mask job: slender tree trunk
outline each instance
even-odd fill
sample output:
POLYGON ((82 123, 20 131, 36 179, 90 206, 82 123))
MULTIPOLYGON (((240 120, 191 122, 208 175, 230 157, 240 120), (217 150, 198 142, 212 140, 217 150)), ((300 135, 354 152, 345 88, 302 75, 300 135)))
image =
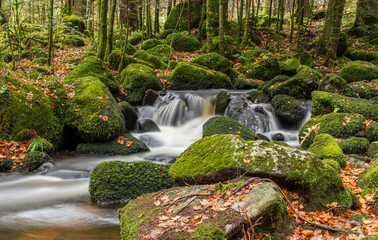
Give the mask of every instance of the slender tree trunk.
POLYGON ((51 66, 53 58, 53 16, 54 4, 54 0, 50 0, 49 23, 49 32, 48 49, 48 65, 51 66))
POLYGON ((258 0, 257 5, 256 14, 256 16, 255 19, 256 17, 255 26, 257 26, 258 20, 259 15, 260 7, 261 0, 258 0))
POLYGON ((272 8, 273 0, 270 0, 269 11, 268 26, 270 29, 271 25, 271 18, 273 9, 272 8))
POLYGON ((289 42, 291 43, 292 41, 294 29, 294 15, 295 5, 295 1, 292 1, 291 12, 291 24, 290 33, 289 42))
POLYGON ((101 2, 99 12, 99 38, 97 50, 97 57, 101 59, 102 60, 104 60, 105 55, 107 46, 107 22, 108 4, 108 0, 101 0, 101 2))
POLYGON ((197 39, 200 40, 204 37, 206 29, 205 23, 206 13, 206 1, 203 1, 202 4, 201 17, 199 25, 197 39))
POLYGON ((155 0, 155 13, 154 26, 154 30, 155 34, 159 34, 160 29, 159 22, 160 6, 160 2, 159 0, 155 0))
POLYGON ((378 32, 377 28, 378 24, 378 1, 376 0, 358 0, 357 2, 356 17, 354 24, 350 32, 354 35, 361 37, 365 35, 370 35, 371 40, 372 39, 376 39, 378 36, 378 32))
POLYGON ((225 52, 224 45, 224 11, 223 6, 224 8, 224 4, 223 0, 219 0, 219 40, 219 53, 220 55, 224 55, 224 50, 225 52))
POLYGON ((172 0, 168 0, 167 16, 168 17, 172 9, 172 0))
POLYGON ((188 4, 188 34, 190 37, 191 28, 191 24, 190 26, 191 20, 191 8, 190 10, 191 6, 191 1, 189 0, 187 0, 188 4))
MULTIPOLYGON (((126 52, 126 51, 128 44, 129 27, 129 11, 127 11, 126 14, 126 38, 124 48, 123 48, 121 60, 118 68, 118 72, 121 73, 124 68, 124 60, 126 52)), ((128 6, 129 0, 126 0, 126 6, 128 6)), ((122 22, 121 23, 122 25, 122 22)))
POLYGON ((240 43, 240 38, 242 34, 243 20, 244 0, 237 0, 240 1, 238 12, 238 25, 237 38, 237 42, 240 43))
POLYGON ((72 0, 67 0, 67 14, 70 15, 72 14, 72 0))
POLYGON ((210 18, 211 20, 214 14, 212 10, 211 12, 211 0, 206 0, 206 24, 207 42, 207 53, 210 53, 213 49, 212 38, 212 34, 211 30, 210 18))
POLYGON ((112 51, 113 45, 113 40, 114 24, 115 14, 116 10, 117 0, 112 0, 112 2, 110 14, 109 24, 110 24, 108 33, 107 44, 107 48, 105 56, 105 60, 108 60, 108 57, 112 51))
POLYGON ((147 1, 146 6, 146 24, 147 30, 146 28, 147 32, 147 39, 150 39, 152 36, 152 27, 151 12, 150 8, 151 4, 149 1, 147 1))
POLYGON ((139 30, 143 32, 143 0, 139 0, 138 11, 139 15, 138 13, 139 17, 139 30))
POLYGON ((250 1, 252 0, 246 0, 246 20, 244 26, 244 32, 242 41, 240 46, 240 50, 241 52, 244 48, 246 44, 248 36, 249 19, 250 15, 250 1))

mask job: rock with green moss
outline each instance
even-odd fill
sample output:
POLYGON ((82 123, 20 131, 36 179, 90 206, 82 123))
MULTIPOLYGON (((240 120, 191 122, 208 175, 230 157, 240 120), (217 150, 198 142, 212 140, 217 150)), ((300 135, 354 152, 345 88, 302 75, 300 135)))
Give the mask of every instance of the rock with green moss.
POLYGON ((79 35, 70 35, 63 40, 63 44, 70 47, 80 47, 85 46, 85 43, 84 38, 83 38, 79 35))
POLYGON ((240 137, 247 141, 254 140, 256 140, 257 136, 254 132, 249 129, 242 124, 235 120, 231 118, 222 116, 219 116, 208 119, 203 125, 203 131, 202 136, 204 137, 213 135, 218 134, 233 134, 240 135, 240 137))
POLYGON ((215 114, 219 115, 223 115, 224 114, 227 107, 231 100, 230 94, 229 93, 225 91, 221 91, 216 95, 215 104, 215 114))
POLYGON ((126 155, 139 152, 145 151, 149 151, 149 149, 144 143, 133 136, 129 133, 123 133, 107 142, 83 143, 79 144, 75 150, 79 153, 87 154, 110 155, 126 155))
MULTIPOLYGON (((37 135, 42 137, 48 140, 57 146, 62 143, 63 124, 55 114, 52 106, 53 104, 50 100, 44 93, 41 88, 25 83, 7 75, 3 75, 0 79, 0 116, 1 121, 0 128, 0 138, 12 141, 21 141, 28 140, 18 133, 20 133, 27 129, 33 129, 37 135)), ((35 136, 29 136, 30 139, 35 136)))
POLYGON ((75 15, 70 15, 62 18, 62 23, 64 27, 66 32, 78 32, 83 34, 84 33, 86 29, 84 20, 80 17, 75 15))
POLYGON ((205 67, 211 69, 222 72, 226 72, 230 66, 230 61, 226 58, 216 53, 209 53, 211 54, 207 54, 201 55, 196 58, 192 60, 192 63, 200 65, 205 67))
POLYGON ((315 153, 320 159, 333 159, 337 161, 340 166, 341 167, 345 166, 346 161, 342 150, 336 141, 331 135, 327 134, 321 134, 316 136, 312 144, 309 148, 308 151, 315 153))
POLYGON ((0 159, 0 172, 5 172, 9 171, 13 168, 14 162, 11 158, 7 157, 6 157, 2 159, 0 159))
POLYGON ((317 91, 312 91, 312 99, 313 103, 312 110, 312 116, 316 116, 334 112, 349 113, 357 113, 363 115, 367 119, 371 119, 377 121, 378 119, 378 105, 372 101, 364 99, 347 97, 339 94, 317 91))
POLYGON ((156 68, 160 69, 164 69, 164 71, 168 67, 166 63, 165 63, 160 59, 157 56, 153 55, 150 54, 143 50, 139 50, 132 56, 138 59, 146 62, 151 64, 156 68))
POLYGON ((170 60, 168 65, 169 69, 170 70, 174 70, 178 64, 179 63, 175 60, 170 60))
POLYGON ((182 2, 180 2, 175 6, 173 6, 164 24, 164 29, 176 29, 177 31, 181 31, 188 30, 188 20, 189 18, 191 20, 189 24, 191 28, 195 27, 199 27, 198 26, 200 22, 201 18, 202 1, 195 1, 191 2, 190 7, 190 18, 189 17, 188 4, 187 0, 182 2))
POLYGON ((31 79, 36 80, 41 80, 45 78, 38 72, 32 72, 34 73, 30 73, 28 77, 31 79))
POLYGON ((286 95, 276 95, 272 100, 272 107, 273 105, 275 115, 283 122, 291 124, 297 124, 299 123, 305 118, 307 111, 303 101, 297 100, 294 98, 290 96, 286 95))
POLYGON ((302 148, 307 149, 312 144, 316 134, 324 134, 326 133, 330 135, 335 138, 339 138, 346 139, 356 134, 363 129, 364 117, 358 114, 338 113, 331 113, 329 114, 315 117, 311 119, 300 128, 299 133, 299 138, 302 143, 301 146, 302 148))
POLYGON ((256 79, 248 79, 242 76, 239 77, 233 80, 233 88, 236 89, 257 89, 263 82, 263 81, 256 79))
POLYGON ((163 44, 156 45, 156 46, 147 50, 147 54, 148 53, 157 57, 161 59, 163 62, 168 63, 169 59, 169 57, 176 53, 175 52, 168 44, 163 43, 163 44))
POLYGON ((303 52, 299 53, 293 56, 299 60, 301 65, 303 65, 307 66, 311 68, 314 66, 313 59, 310 53, 308 52, 303 52))
MULTIPOLYGON (((238 45, 235 39, 228 35, 225 35, 224 38, 224 56, 229 59, 234 58, 235 58, 235 55, 239 55, 241 54, 239 50, 238 45)), ((214 51, 219 52, 219 44, 220 40, 219 36, 215 36, 213 39, 213 45, 214 51)))
POLYGON ((378 141, 378 123, 376 122, 373 122, 369 123, 366 127, 365 131, 367 136, 367 139, 371 142, 378 141))
POLYGON ((25 58, 31 60, 34 58, 39 58, 43 57, 47 58, 48 52, 47 54, 47 50, 41 48, 35 47, 28 50, 22 52, 20 56, 20 58, 25 58))
POLYGON ((318 90, 333 93, 335 93, 350 97, 356 97, 355 89, 349 85, 348 87, 348 84, 344 79, 339 76, 331 74, 327 74, 320 82, 318 90))
POLYGON ((377 64, 378 62, 378 52, 374 51, 360 50, 356 49, 351 51, 346 54, 347 57, 354 61, 358 60, 372 62, 373 64, 377 64))
POLYGON ((367 151, 369 147, 369 142, 366 138, 358 137, 351 137, 349 138, 344 140, 338 143, 340 147, 345 154, 365 154, 367 151))
POLYGON ((269 96, 268 96, 262 92, 258 90, 256 91, 252 91, 247 93, 245 96, 247 99, 254 103, 269 103, 269 96))
POLYGON ((45 153, 37 151, 35 151, 26 154, 22 162, 23 162, 23 166, 24 170, 31 172, 35 170, 40 167, 44 163, 52 161, 52 159, 50 156, 45 153))
POLYGON ((262 140, 252 141, 244 141, 241 137, 234 135, 213 135, 201 139, 194 143, 183 152, 179 156, 176 161, 171 167, 169 171, 169 175, 178 180, 183 180, 187 182, 205 183, 223 181, 245 174, 249 176, 260 176, 269 177, 276 181, 280 186, 294 186, 291 184, 296 184, 306 189, 307 199, 311 199, 310 204, 318 207, 324 204, 335 202, 349 206, 353 204, 352 195, 344 187, 341 179, 333 168, 325 164, 313 153, 262 140))
POLYGON ((163 40, 165 40, 168 35, 174 32, 174 29, 166 29, 168 30, 163 30, 160 34, 159 38, 163 40))
POLYGON ((258 79, 264 81, 268 81, 272 79, 276 76, 281 74, 281 70, 279 64, 278 58, 271 54, 266 54, 268 55, 263 55, 266 57, 258 58, 254 59, 254 61, 251 59, 247 59, 247 72, 246 76, 247 78, 258 79))
POLYGON ((142 44, 141 49, 146 51, 147 50, 153 48, 158 45, 160 44, 164 44, 166 42, 156 39, 152 38, 152 39, 145 40, 142 44))
MULTIPOLYGON (((119 70, 119 66, 122 60, 122 55, 121 51, 113 51, 108 57, 108 61, 109 67, 110 69, 118 71, 119 70)), ((129 64, 134 63, 136 63, 143 64, 152 68, 154 66, 144 61, 133 57, 128 55, 125 55, 123 58, 123 69, 121 69, 121 71, 126 68, 129 64)))
POLYGON ((116 101, 109 91, 109 90, 97 77, 82 77, 84 78, 70 79, 65 79, 63 83, 68 87, 68 91, 66 95, 68 99, 65 103, 66 107, 66 111, 64 115, 64 121, 66 126, 74 130, 82 141, 88 142, 107 141, 121 133, 125 130, 125 121, 122 113, 118 107, 116 101))
POLYGON ((149 162, 134 162, 112 161, 107 162, 103 162, 96 166, 90 173, 89 188, 89 192, 92 199, 100 205, 119 202, 124 203, 143 194, 157 191, 175 186, 174 182, 168 175, 169 166, 165 165, 161 165, 149 162))
POLYGON ((193 65, 185 63, 180 63, 174 70, 171 76, 170 82, 171 86, 170 88, 174 90, 190 90, 209 89, 218 88, 231 89, 232 85, 231 80, 223 73, 211 70, 208 70, 200 66, 193 65))
POLYGON ((158 79, 154 74, 153 69, 144 65, 140 64, 136 64, 132 63, 134 64, 129 64, 127 68, 122 71, 121 76, 121 83, 120 87, 126 90, 127 98, 128 102, 132 105, 138 105, 142 104, 145 93, 148 89, 157 90, 161 90, 162 88, 160 83, 158 79))
POLYGON ((192 52, 197 50, 201 48, 202 44, 201 42, 194 38, 180 33, 175 33, 168 35, 166 39, 166 44, 171 45, 174 50, 180 52, 192 52))
POLYGON ((377 79, 370 81, 370 82, 366 80, 357 82, 353 82, 349 84, 349 87, 356 93, 358 97, 368 99, 370 99, 378 96, 378 79, 377 79))
POLYGON ((46 64, 48 61, 48 59, 44 57, 39 57, 41 58, 38 58, 33 61, 33 64, 46 64))
POLYGON ((368 62, 362 61, 354 61, 349 63, 341 69, 339 76, 346 80, 348 83, 362 81, 362 80, 366 80, 370 81, 374 79, 378 79, 378 67, 368 62))
POLYGON ((368 156, 373 158, 377 158, 378 156, 378 141, 374 141, 376 142, 372 142, 369 147, 367 153, 368 156))
POLYGON ((291 76, 295 75, 296 73, 297 68, 300 66, 300 63, 298 59, 296 58, 292 58, 288 59, 284 60, 286 61, 280 62, 280 66, 282 73, 282 74, 286 75, 291 76))
POLYGON ((342 170, 338 162, 334 159, 322 159, 325 164, 330 166, 338 172, 342 172, 340 171, 342 170))
MULTIPOLYGON (((206 218, 201 215, 195 209, 204 207, 199 199, 190 198, 191 195, 200 194, 204 192, 217 192, 223 195, 228 188, 231 191, 244 182, 240 181, 227 184, 201 185, 179 188, 174 188, 153 194, 146 194, 132 201, 121 210, 119 215, 121 231, 121 239, 125 240, 149 238, 150 239, 170 239, 174 240, 183 239, 193 240, 204 239, 222 240, 231 239, 236 239, 242 235, 242 227, 250 222, 255 222, 258 218, 260 225, 254 229, 255 234, 269 233, 273 236, 281 231, 285 225, 287 207, 277 187, 271 183, 261 183, 257 187, 251 188, 244 198, 235 201, 220 211, 216 210, 216 218, 206 218), (184 199, 176 204, 170 204, 165 207, 155 203, 172 203, 176 199, 184 199), (164 215, 164 210, 171 212, 171 218, 158 217, 164 215), (188 225, 187 218, 192 219, 197 219, 195 225, 188 225), (240 209, 245 209, 244 217, 240 218, 240 209), (191 231, 182 231, 183 228, 189 228, 191 231), (167 229, 163 227, 167 225, 172 226, 167 229), (174 225, 172 219, 177 219, 174 225), (184 217, 179 213, 185 213, 184 217), (157 200, 153 197, 157 195, 157 200)), ((223 206, 223 198, 214 198, 213 206, 223 206)))
POLYGON ((358 186, 359 186, 364 189, 373 189, 373 190, 378 187, 378 161, 377 161, 373 164, 360 175, 358 182, 358 186))
POLYGON ((138 115, 135 109, 126 101, 123 101, 118 103, 118 107, 119 107, 125 119, 126 123, 126 128, 129 130, 133 130, 135 127, 137 123, 138 117, 138 115))
POLYGON ((110 92, 114 93, 118 92, 119 83, 118 82, 114 77, 107 67, 105 65, 99 58, 95 57, 87 57, 81 61, 81 63, 72 70, 71 73, 66 76, 65 80, 71 80, 79 78, 88 77, 94 77, 99 79, 109 88, 110 92))
POLYGON ((135 45, 139 44, 142 41, 143 37, 142 33, 140 32, 137 32, 133 33, 129 39, 130 44, 135 45))
POLYGON ((266 82, 261 83, 258 87, 258 90, 265 92, 263 93, 269 95, 270 90, 272 86, 278 83, 280 83, 284 82, 290 78, 289 76, 285 75, 278 75, 271 80, 266 82))

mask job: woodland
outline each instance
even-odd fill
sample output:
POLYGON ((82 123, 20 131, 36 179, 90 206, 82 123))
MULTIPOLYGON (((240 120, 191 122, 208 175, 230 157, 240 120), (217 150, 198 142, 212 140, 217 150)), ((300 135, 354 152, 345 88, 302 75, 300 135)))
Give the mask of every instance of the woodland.
POLYGON ((374 0, 0 0, 0 239, 238 239, 242 240, 263 239, 378 239, 378 1, 374 0))

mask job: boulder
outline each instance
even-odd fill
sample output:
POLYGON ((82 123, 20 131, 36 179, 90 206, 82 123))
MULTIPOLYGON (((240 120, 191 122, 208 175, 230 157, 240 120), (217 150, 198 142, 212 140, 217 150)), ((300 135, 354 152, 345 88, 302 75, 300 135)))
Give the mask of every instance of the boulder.
POLYGON ((378 156, 378 141, 374 141, 376 142, 372 142, 369 147, 367 153, 368 156, 373 158, 377 158, 378 156))
POLYGON ((122 113, 124 117, 126 123, 126 127, 128 130, 132 130, 135 129, 137 123, 138 117, 138 115, 134 108, 126 101, 123 101, 118 103, 118 106, 122 113))
POLYGON ((229 102, 231 101, 229 92, 224 91, 222 91, 216 95, 215 104, 215 114, 222 115, 223 115, 228 106, 229 102))
POLYGON ((309 148, 308 151, 315 153, 320 159, 332 159, 336 161, 337 161, 340 166, 340 167, 344 167, 346 162, 343 151, 342 150, 336 141, 331 135, 327 134, 321 134, 316 136, 312 144, 309 148))
POLYGON ((142 40, 143 36, 141 32, 134 32, 129 39, 129 41, 131 45, 135 45, 139 44, 142 40))
POLYGON ((168 44, 162 43, 164 44, 160 44, 152 48, 147 50, 147 54, 148 53, 152 55, 157 57, 164 62, 167 63, 169 62, 169 58, 171 54, 172 55, 176 53, 168 44))
POLYGON ((86 27, 85 21, 81 17, 74 15, 69 15, 64 17, 63 17, 61 21, 66 32, 70 32, 75 33, 75 32, 83 34, 85 32, 86 28, 85 25, 86 27))
POLYGON ((137 123, 137 129, 142 132, 160 132, 160 129, 154 121, 150 119, 139 119, 137 123))
POLYGON ((253 103, 257 103, 255 104, 262 103, 269 103, 269 96, 268 96, 261 91, 257 90, 258 91, 254 91, 248 92, 245 97, 253 103))
POLYGON ((164 44, 166 42, 156 39, 152 38, 152 39, 145 40, 142 44, 141 49, 146 51, 147 50, 153 48, 158 45, 160 44, 164 44))
POLYGON ((371 189, 373 192, 378 186, 378 161, 377 161, 374 163, 367 169, 361 174, 358 180, 358 186, 359 186, 364 189, 371 189))
POLYGON ((378 96, 378 79, 377 79, 370 81, 370 82, 366 80, 357 82, 353 82, 349 84, 349 88, 350 88, 356 93, 358 97, 368 99, 370 99, 378 96))
POLYGON ((300 63, 298 59, 296 58, 292 58, 288 59, 284 60, 286 61, 280 62, 280 67, 283 75, 293 76, 294 75, 297 73, 297 69, 300 65, 300 63))
POLYGON ((287 124, 292 124, 296 125, 298 124, 305 118, 307 111, 303 101, 297 100, 294 98, 287 95, 276 95, 272 100, 272 107, 273 105, 275 115, 283 122, 287 124))
POLYGON ((207 54, 201 55, 196 58, 192 60, 192 63, 200 65, 213 70, 218 71, 225 73, 228 69, 230 66, 230 61, 226 58, 216 53, 209 53, 211 54, 207 54))
POLYGON ((352 60, 354 61, 358 60, 363 61, 373 62, 371 63, 376 64, 378 63, 378 53, 375 51, 371 51, 355 49, 347 53, 346 56, 352 60))
POLYGON ((366 80, 370 81, 374 79, 378 79, 378 67, 368 62, 362 61, 354 61, 349 63, 341 69, 339 76, 346 80, 348 83, 362 81, 362 80, 366 80))
POLYGON ((281 133, 277 133, 273 135, 272 138, 273 141, 284 141, 285 139, 284 135, 281 133))
POLYGON ((85 43, 84 38, 83 38, 79 35, 69 35, 63 40, 63 44, 70 47, 80 47, 85 46, 85 43))
POLYGON ((52 162, 52 158, 47 154, 42 152, 36 151, 32 151, 34 152, 27 153, 22 161, 24 170, 27 171, 31 172, 37 169, 42 165, 47 162, 52 162))
POLYGON ((236 89, 257 89, 263 82, 263 81, 256 79, 248 79, 243 76, 240 76, 233 80, 233 88, 236 89))
MULTIPOLYGON (((269 95, 270 95, 270 89, 271 89, 273 85, 284 82, 290 78, 289 76, 283 75, 278 75, 271 80, 263 83, 259 85, 257 90, 262 91, 264 94, 269 95)), ((268 97, 269 99, 269 96, 268 97)))
MULTIPOLYGON (((121 51, 113 51, 108 57, 108 65, 110 69, 118 71, 119 70, 119 66, 122 60, 122 55, 121 51)), ((137 63, 145 65, 152 68, 153 66, 153 65, 144 61, 133 57, 128 55, 125 55, 123 59, 123 69, 121 69, 121 71, 126 68, 129 64, 133 63, 137 63)), ((136 52, 134 51, 132 54, 133 54, 136 52)))
POLYGON ((301 65, 303 65, 307 66, 311 68, 314 66, 314 62, 312 57, 310 53, 308 52, 300 52, 302 53, 298 53, 293 56, 299 60, 301 65))
POLYGON ((273 55, 269 54, 268 55, 264 55, 265 57, 258 58, 252 59, 247 59, 246 63, 247 71, 246 76, 247 78, 258 79, 264 81, 268 81, 272 79, 276 76, 281 74, 281 70, 279 64, 278 58, 273 55))
POLYGON ((192 37, 178 33, 173 33, 169 35, 168 35, 166 39, 166 44, 171 45, 174 50, 178 52, 192 52, 198 50, 202 45, 202 43, 196 39, 192 37))
POLYGON ((369 142, 366 138, 358 137, 350 137, 338 143, 344 154, 365 154, 367 151, 369 147, 369 142))
POLYGON ((378 141, 378 123, 376 122, 372 122, 368 124, 367 125, 365 130, 367 137, 367 139, 371 142, 378 141))
POLYGON ((165 70, 168 67, 166 63, 165 63, 160 59, 157 56, 153 55, 150 54, 143 50, 138 50, 140 51, 135 52, 133 56, 134 57, 138 59, 146 62, 154 66, 154 68, 161 69, 165 70))
POLYGON ((336 75, 330 74, 328 74, 321 80, 319 86, 318 90, 333 93, 335 93, 350 97, 356 97, 356 94, 353 87, 352 87, 342 78, 336 75))

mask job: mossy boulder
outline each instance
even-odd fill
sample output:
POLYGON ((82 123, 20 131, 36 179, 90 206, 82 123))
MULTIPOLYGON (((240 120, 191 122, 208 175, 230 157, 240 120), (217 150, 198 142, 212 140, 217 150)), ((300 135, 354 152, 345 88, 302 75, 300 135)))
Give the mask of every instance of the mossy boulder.
POLYGON ((314 65, 313 59, 310 53, 308 52, 301 52, 296 54, 293 56, 299 60, 301 65, 304 65, 310 67, 311 69, 314 65))
POLYGON ((361 98, 370 99, 378 96, 378 79, 377 79, 370 81, 370 82, 366 80, 357 82, 354 82, 350 83, 348 87, 352 89, 357 95, 357 96, 361 98))
POLYGON ((299 123, 305 118, 307 111, 303 101, 297 100, 294 98, 290 96, 286 95, 276 95, 272 100, 272 107, 273 105, 275 115, 283 122, 290 124, 297 124, 299 123))
MULTIPOLYGON (((240 55, 240 51, 239 50, 238 45, 235 39, 228 35, 225 35, 224 38, 224 56, 229 59, 235 58, 235 55, 238 54, 240 55)), ((212 41, 213 43, 213 45, 214 51, 219 52, 220 49, 219 46, 220 39, 219 36, 215 36, 212 41)))
POLYGON ((86 29, 84 20, 80 17, 75 15, 70 15, 62 18, 62 23, 64 27, 66 32, 75 32, 75 31, 83 34, 84 33, 86 29))
POLYGON ((367 151, 369 147, 369 142, 366 138, 360 137, 351 137, 349 138, 344 140, 338 143, 340 147, 345 154, 365 154, 367 151))
POLYGON ((82 141, 88 142, 107 141, 121 133, 125 130, 125 121, 121 111, 118 107, 116 101, 109 91, 105 84, 96 77, 82 77, 84 78, 70 79, 66 78, 63 82, 68 87, 67 99, 65 103, 66 107, 66 111, 64 115, 64 122, 66 126, 72 129, 82 141))
POLYGON ((185 63, 180 63, 174 70, 171 76, 170 83, 170 88, 174 90, 194 90, 205 89, 220 88, 231 89, 232 85, 231 80, 223 73, 211 70, 208 70, 202 67, 185 63))
POLYGON ((133 136, 129 133, 124 133, 119 136, 114 138, 107 142, 87 143, 82 143, 77 146, 76 151, 79 153, 87 154, 110 155, 126 155, 139 152, 145 151, 149 151, 149 149, 144 143, 133 136))
POLYGON ((231 118, 222 116, 219 116, 208 119, 203 125, 203 131, 202 136, 204 137, 219 134, 231 134, 240 135, 240 137, 247 141, 254 140, 256 140, 257 136, 256 133, 255 133, 237 121, 231 118))
POLYGON ((137 121, 138 119, 138 115, 135 109, 126 101, 123 101, 118 103, 118 106, 122 113, 125 119, 126 123, 126 128, 129 130, 133 130, 136 126, 137 121))
POLYGON ((312 144, 309 148, 308 151, 315 153, 320 159, 333 159, 338 162, 338 163, 341 167, 345 166, 346 160, 344 156, 344 154, 342 150, 336 141, 331 135, 327 134, 321 134, 317 136, 316 136, 312 144))
POLYGON ((378 119, 378 105, 372 101, 364 99, 347 97, 339 94, 317 91, 312 91, 312 99, 313 103, 312 110, 312 116, 316 116, 334 112, 349 113, 358 113, 362 115, 367 119, 371 119, 377 121, 378 119))
POLYGON ((271 80, 266 82, 261 83, 258 87, 257 89, 263 91, 265 95, 266 94, 269 95, 271 87, 275 84, 284 82, 290 78, 290 76, 284 75, 278 75, 271 80))
POLYGON ((9 171, 13 168, 14 162, 11 158, 7 157, 6 157, 2 159, 0 159, 0 172, 5 172, 9 171))
POLYGON ((156 45, 156 46, 152 48, 147 50, 147 54, 148 53, 157 57, 163 61, 163 62, 168 63, 170 55, 176 54, 175 53, 175 51, 167 44, 163 43, 163 44, 156 45))
POLYGON ((359 186, 364 189, 373 189, 373 190, 378 187, 378 161, 377 161, 373 164, 360 175, 358 182, 358 186, 359 186))
POLYGON ((348 87, 348 84, 344 79, 339 76, 331 74, 328 74, 321 80, 319 86, 318 90, 333 93, 335 93, 350 97, 356 97, 355 89, 349 85, 348 87))
POLYGON ((158 45, 160 44, 164 44, 166 42, 156 39, 152 38, 152 39, 145 40, 142 44, 141 49, 143 50, 147 50, 153 48, 158 45))
POLYGON ((287 59, 284 61, 280 62, 280 66, 282 73, 282 74, 286 75, 291 76, 295 75, 296 73, 297 68, 300 66, 300 63, 298 59, 296 58, 289 58, 291 59, 287 59))
POLYGON ((354 61, 349 63, 341 69, 339 76, 346 80, 348 83, 362 81, 362 80, 366 80, 370 81, 374 79, 378 79, 378 67, 368 62, 362 61, 354 61))
POLYGON ((372 142, 369 147, 367 153, 368 156, 373 158, 377 158, 378 156, 378 141, 374 141, 376 142, 372 142))
POLYGON ((118 202, 124 203, 143 194, 157 191, 175 186, 174 182, 168 175, 169 166, 165 165, 161 165, 149 162, 132 162, 111 161, 107 162, 103 162, 96 166, 90 173, 89 188, 89 192, 92 199, 100 205, 118 202))
POLYGON ((129 39, 129 41, 131 45, 135 45, 139 44, 142 40, 143 38, 143 34, 140 32, 134 32, 129 39))
POLYGON ((378 141, 378 123, 376 122, 373 122, 369 123, 366 127, 365 131, 367 136, 367 139, 371 142, 378 141))
POLYGON ((231 100, 231 96, 228 92, 224 91, 220 91, 216 96, 215 103, 215 114, 222 115, 223 115, 227 107, 231 100))
POLYGON ((262 92, 258 90, 254 91, 251 91, 249 92, 245 95, 246 99, 247 99, 254 103, 269 103, 269 96, 268 96, 262 92))
POLYGON ((34 58, 39 58, 43 57, 47 58, 48 57, 48 53, 47 50, 41 48, 35 47, 28 50, 24 51, 20 54, 20 58, 25 58, 31 60, 34 58))
POLYGON ((83 38, 79 35, 69 35, 63 40, 63 44, 70 47, 80 47, 85 46, 85 43, 84 38, 83 38))
POLYGON ((190 18, 189 17, 188 4, 187 0, 179 3, 177 5, 172 8, 164 24, 164 29, 175 29, 179 31, 189 30, 188 29, 188 20, 189 18, 190 19, 190 23, 189 24, 191 28, 198 26, 201 19, 201 15, 202 3, 201 1, 195 1, 191 2, 190 7, 190 18))
POLYGON ((166 63, 165 63, 160 59, 157 56, 153 55, 152 55, 143 50, 138 50, 140 51, 134 52, 136 53, 132 56, 138 59, 146 62, 152 64, 155 68, 160 69, 164 69, 164 71, 168 67, 166 63))
POLYGON ((23 166, 24 170, 31 172, 35 170, 41 166, 43 164, 47 162, 52 161, 51 157, 45 153, 37 151, 35 151, 26 154, 22 162, 23 162, 23 166))
POLYGON ((120 87, 126 90, 127 98, 128 102, 132 105, 138 105, 142 104, 145 93, 148 89, 157 90, 161 90, 162 88, 160 83, 158 79, 154 74, 153 69, 144 65, 140 64, 129 64, 127 68, 122 71, 121 76, 121 83, 120 87))
POLYGON ((374 51, 360 50, 356 49, 351 51, 346 54, 347 57, 354 61, 358 60, 372 62, 373 64, 377 64, 378 62, 378 52, 374 51))
POLYGON ((233 88, 236 89, 257 89, 263 82, 263 81, 256 79, 248 79, 242 76, 239 77, 233 80, 233 88))
POLYGON ((166 39, 166 44, 171 45, 174 50, 180 52, 192 52, 197 50, 201 48, 202 44, 201 42, 194 38, 190 36, 184 35, 180 33, 175 33, 168 35, 166 39), (172 46, 171 44, 172 41, 172 46))
POLYGON ((66 76, 65 80, 71 80, 79 78, 88 77, 93 77, 97 78, 102 82, 109 88, 110 92, 114 93, 118 92, 119 83, 117 81, 109 70, 105 65, 99 58, 95 57, 87 57, 81 61, 81 63, 72 70, 71 73, 66 76))
POLYGON ((178 64, 179 63, 175 60, 170 60, 168 64, 169 70, 174 70, 178 64))
POLYGON ((315 127, 319 126, 317 134, 328 134, 335 138, 339 138, 346 139, 356 134, 363 129, 364 117, 358 114, 338 113, 331 113, 329 114, 315 117, 311 119, 300 128, 299 133, 299 140, 302 142, 301 147, 307 149, 312 144, 316 134, 315 134, 316 131, 315 127))
MULTIPOLYGON (((122 55, 121 51, 113 51, 108 57, 108 65, 110 69, 115 70, 119 70, 119 66, 122 60, 122 55)), ((125 55, 123 58, 123 69, 121 69, 121 71, 125 68, 130 64, 132 63, 136 63, 143 64, 152 68, 153 66, 153 65, 144 61, 133 57, 128 55, 125 55)))
POLYGON ((186 182, 194 182, 199 183, 223 181, 240 175, 269 177, 274 180, 281 186, 291 186, 297 184, 305 188, 312 205, 320 207, 321 203, 325 204, 335 202, 349 206, 352 205, 352 196, 344 187, 341 179, 333 168, 323 163, 315 154, 279 144, 262 140, 252 141, 244 141, 241 137, 234 135, 214 135, 200 139, 194 143, 182 153, 179 156, 176 161, 171 167, 169 171, 169 175, 178 180, 183 180, 186 182))
POLYGON ((196 58, 192 60, 192 63, 200 65, 205 67, 211 69, 225 73, 228 69, 230 66, 230 61, 226 58, 216 53, 209 53, 211 54, 207 54, 201 55, 196 58))
POLYGON ((21 141, 26 140, 19 133, 27 129, 32 129, 40 136, 50 141, 55 145, 58 145, 62 143, 63 124, 55 114, 54 110, 52 107, 53 104, 50 100, 44 93, 41 87, 28 84, 6 75, 0 78, 0 138, 12 141, 21 141))
POLYGON ((278 58, 271 54, 268 54, 263 57, 254 59, 254 61, 251 59, 247 59, 246 65, 247 69, 246 77, 248 78, 257 79, 264 81, 268 81, 272 79, 276 76, 281 74, 281 70, 279 64, 278 58))

